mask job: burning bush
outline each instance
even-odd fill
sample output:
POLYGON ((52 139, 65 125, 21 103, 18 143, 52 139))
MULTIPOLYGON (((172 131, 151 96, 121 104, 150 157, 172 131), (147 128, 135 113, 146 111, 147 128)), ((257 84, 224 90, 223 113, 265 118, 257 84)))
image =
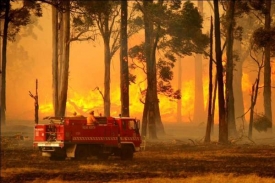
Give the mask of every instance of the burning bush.
POLYGON ((253 125, 255 129, 259 132, 265 131, 266 133, 267 129, 272 127, 272 124, 270 120, 263 114, 254 114, 254 118, 253 125))

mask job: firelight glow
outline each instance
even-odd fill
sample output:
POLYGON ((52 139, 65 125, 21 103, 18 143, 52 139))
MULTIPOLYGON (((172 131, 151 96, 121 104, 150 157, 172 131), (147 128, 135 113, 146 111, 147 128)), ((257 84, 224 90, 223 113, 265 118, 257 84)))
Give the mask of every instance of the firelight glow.
MULTIPOLYGON (((34 112, 33 100, 29 97, 28 92, 33 91, 35 87, 34 82, 37 77, 39 84, 39 115, 40 119, 46 116, 53 115, 52 97, 51 52, 52 54, 51 19, 51 8, 46 6, 43 16, 33 28, 35 38, 28 36, 23 36, 16 42, 9 42, 10 54, 8 58, 7 69, 7 119, 14 120, 23 120, 21 119, 33 120, 34 112), (22 48, 28 54, 25 57, 17 48, 22 48)), ((96 114, 103 114, 103 100, 99 91, 104 92, 104 83, 103 79, 104 75, 104 60, 103 43, 100 39, 95 42, 75 42, 71 43, 70 58, 68 99, 66 113, 69 116, 76 112, 85 116, 91 110, 95 110, 96 114), (99 90, 94 89, 99 86, 99 90)), ((191 122, 194 112, 195 74, 194 57, 190 56, 183 58, 182 65, 182 72, 181 101, 182 105, 181 110, 181 121, 186 122, 191 122)), ((120 85, 119 80, 120 76, 119 61, 119 51, 113 56, 111 67, 111 116, 118 116, 120 113, 120 85)), ((245 111, 249 108, 251 87, 255 80, 255 66, 248 65, 249 60, 245 60, 243 68, 242 88, 244 99, 245 111)), ((159 94, 159 104, 162 120, 164 122, 177 122, 177 102, 159 94)), ((145 90, 146 86, 146 81, 140 85, 136 84, 130 84, 130 115, 142 119, 143 105, 140 101, 140 87, 145 90)), ((203 61, 203 83, 204 107, 206 110, 208 97, 208 67, 209 61, 206 57, 203 61)), ((144 33, 142 32, 129 40, 129 48, 144 40, 144 33)), ((178 89, 178 65, 176 64, 174 70, 174 78, 172 83, 173 89, 178 89)), ((257 111, 263 111, 262 98, 262 90, 261 88, 257 107, 257 111)), ((275 65, 272 61, 272 85, 275 86, 275 65)), ((275 109, 275 104, 273 100, 272 109, 274 115, 275 109)), ((272 90, 272 99, 275 99, 275 90, 272 90)), ((138 79, 142 80, 145 78, 138 73, 138 79)), ((206 19, 206 30, 209 23, 206 19)), ((216 109, 218 112, 217 100, 216 98, 216 109)), ((261 82, 264 80, 262 76, 261 82)), ((219 114, 216 111, 215 115, 219 114)))

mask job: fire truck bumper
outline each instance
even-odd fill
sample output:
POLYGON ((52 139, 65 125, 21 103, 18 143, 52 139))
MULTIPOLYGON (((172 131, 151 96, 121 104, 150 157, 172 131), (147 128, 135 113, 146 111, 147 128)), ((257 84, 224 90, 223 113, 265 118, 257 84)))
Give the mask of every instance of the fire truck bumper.
POLYGON ((60 141, 57 141, 53 142, 34 142, 33 145, 35 147, 41 147, 43 149, 51 148, 52 146, 52 148, 57 147, 63 148, 64 147, 64 143, 60 141))

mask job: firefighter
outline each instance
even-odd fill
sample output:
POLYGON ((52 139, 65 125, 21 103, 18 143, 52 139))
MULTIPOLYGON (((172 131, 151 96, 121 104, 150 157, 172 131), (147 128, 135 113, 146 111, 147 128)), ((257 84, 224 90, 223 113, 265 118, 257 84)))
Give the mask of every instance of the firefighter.
POLYGON ((87 125, 91 125, 96 123, 96 120, 94 116, 94 111, 91 111, 88 116, 87 119, 87 125))

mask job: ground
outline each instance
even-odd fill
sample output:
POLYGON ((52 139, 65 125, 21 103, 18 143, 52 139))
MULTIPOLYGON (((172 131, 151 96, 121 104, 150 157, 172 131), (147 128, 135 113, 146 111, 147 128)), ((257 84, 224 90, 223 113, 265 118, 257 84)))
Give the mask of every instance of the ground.
POLYGON ((259 136, 250 140, 244 136, 242 138, 230 140, 231 144, 223 145, 218 143, 215 136, 212 137, 212 143, 208 144, 202 143, 204 129, 204 125, 166 125, 166 135, 160 137, 156 140, 146 140, 146 147, 144 151, 139 152, 134 154, 134 159, 130 161, 123 161, 116 157, 112 157, 105 161, 98 160, 91 157, 84 161, 75 161, 67 159, 64 161, 51 161, 47 158, 41 157, 41 153, 37 149, 32 147, 32 125, 10 125, 1 129, 1 178, 0 182, 14 183, 27 182, 36 183, 51 182, 68 182, 72 183, 77 182, 130 182, 134 183, 141 182, 244 182, 275 182, 275 138, 273 134, 259 136))

